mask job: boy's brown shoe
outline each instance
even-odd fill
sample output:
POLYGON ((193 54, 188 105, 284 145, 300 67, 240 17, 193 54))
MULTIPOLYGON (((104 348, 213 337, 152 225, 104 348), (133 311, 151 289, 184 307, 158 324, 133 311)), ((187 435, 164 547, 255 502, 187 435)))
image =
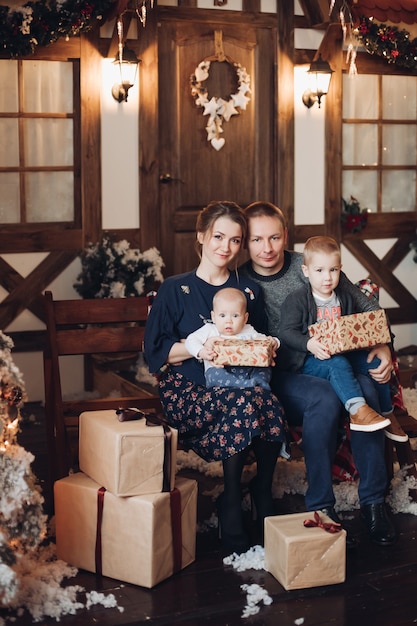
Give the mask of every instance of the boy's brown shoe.
POLYGON ((366 404, 365 404, 359 408, 357 413, 353 414, 350 414, 350 428, 355 431, 372 432, 386 428, 391 424, 390 419, 383 417, 366 404))
POLYGON ((385 436, 390 439, 397 442, 407 442, 409 438, 392 412, 387 416, 389 420, 390 418, 391 424, 385 428, 385 436))

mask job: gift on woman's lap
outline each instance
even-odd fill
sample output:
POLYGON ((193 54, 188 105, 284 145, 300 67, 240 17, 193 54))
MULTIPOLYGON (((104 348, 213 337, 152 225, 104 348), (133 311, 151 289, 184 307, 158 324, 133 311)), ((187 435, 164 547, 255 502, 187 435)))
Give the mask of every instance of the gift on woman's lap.
POLYGON ((178 434, 176 430, 165 425, 147 425, 146 419, 137 419, 126 421, 119 421, 119 417, 113 409, 102 411, 92 411, 81 413, 79 420, 79 463, 81 471, 114 494, 120 496, 128 496, 167 491, 174 487, 176 466, 177 438, 178 434))
POLYGON ((327 320, 316 323, 308 327, 310 337, 314 337, 324 344, 329 350, 330 354, 335 354, 351 350, 364 349, 380 344, 385 344, 391 341, 386 315, 384 309, 373 311, 346 315, 331 321, 327 320))
POLYGON ((126 582, 150 588, 195 561, 197 489, 196 481, 178 477, 172 492, 126 497, 119 497, 105 490, 97 483, 83 473, 79 472, 57 481, 54 486, 57 556, 73 566, 126 582))
POLYGON ((273 355, 276 348, 276 343, 274 339, 259 339, 255 340, 233 339, 221 339, 213 342, 213 348, 216 352, 216 356, 213 360, 214 366, 238 366, 261 367, 267 367, 271 365, 273 361, 273 355))
POLYGON ((307 588, 340 583, 344 582, 346 567, 346 531, 334 524, 331 519, 321 513, 306 512, 297 514, 274 516, 265 518, 265 569, 271 573, 281 584, 286 590, 307 588), (306 520, 312 524, 308 527, 303 524, 306 520))

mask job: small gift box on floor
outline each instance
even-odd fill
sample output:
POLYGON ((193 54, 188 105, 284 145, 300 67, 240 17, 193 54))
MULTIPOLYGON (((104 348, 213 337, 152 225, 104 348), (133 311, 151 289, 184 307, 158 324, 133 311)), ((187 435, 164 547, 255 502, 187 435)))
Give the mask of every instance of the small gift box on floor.
POLYGON ((82 471, 115 495, 128 496, 167 491, 174 487, 176 466, 177 438, 177 430, 166 426, 148 426, 145 419, 126 421, 119 421, 118 416, 114 410, 92 411, 81 413, 79 420, 79 464, 82 471))
POLYGON ((122 581, 150 588, 195 561, 197 488, 196 481, 177 477, 174 490, 167 493, 127 497, 118 497, 105 490, 97 483, 83 473, 79 472, 57 481, 54 486, 57 557, 76 567, 122 581))
POLYGON ((338 319, 331 321, 324 321, 308 326, 310 337, 316 338, 327 347, 332 355, 348 351, 360 349, 365 349, 380 344, 385 344, 390 342, 391 338, 386 317, 385 310, 381 309, 379 310, 342 316, 338 319))
POLYGON ((213 341, 213 347, 217 354, 213 361, 214 365, 219 366, 238 366, 261 367, 267 367, 271 365, 273 360, 273 353, 276 347, 276 341, 269 339, 246 340, 242 339, 225 339, 213 341))
MULTIPOLYGON (((346 559, 346 531, 342 529, 338 532, 328 532, 319 526, 305 527, 304 520, 310 520, 317 525, 314 512, 304 513, 269 517, 265 518, 265 569, 271 573, 286 590, 299 589, 341 583, 345 581, 346 559)), ((318 518, 323 525, 329 524, 334 527, 332 520, 326 516, 317 513, 318 518)))

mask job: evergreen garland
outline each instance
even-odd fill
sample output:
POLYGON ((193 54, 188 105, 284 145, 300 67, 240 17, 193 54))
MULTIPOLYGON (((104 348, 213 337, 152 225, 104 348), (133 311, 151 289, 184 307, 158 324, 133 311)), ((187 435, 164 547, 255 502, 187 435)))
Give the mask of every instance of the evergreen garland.
POLYGON ((68 38, 86 32, 92 28, 97 20, 101 20, 115 0, 63 0, 39 0, 35 1, 30 1, 19 7, 12 9, 7 6, 0 5, 0 57, 19 57, 33 54, 38 46, 47 46, 62 37, 68 38))
POLYGON ((381 23, 377 23, 370 19, 365 17, 361 17, 359 26, 356 33, 359 40, 369 54, 381 56, 386 59, 388 63, 413 70, 417 70, 417 38, 410 39, 410 33, 404 29, 401 30, 397 27, 381 23))

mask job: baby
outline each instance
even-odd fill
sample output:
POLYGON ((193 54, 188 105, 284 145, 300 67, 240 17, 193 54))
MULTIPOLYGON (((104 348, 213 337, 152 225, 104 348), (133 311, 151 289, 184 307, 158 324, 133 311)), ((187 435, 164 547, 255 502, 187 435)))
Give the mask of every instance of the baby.
MULTIPOLYGON (((195 357, 204 361, 206 383, 207 387, 249 387, 260 386, 265 389, 270 390, 271 367, 234 366, 215 366, 213 360, 217 354, 213 348, 213 342, 221 338, 230 338, 250 340, 258 339, 267 339, 267 336, 256 331, 253 326, 247 323, 248 317, 246 297, 243 292, 235 288, 225 288, 218 291, 213 298, 211 317, 213 323, 207 323, 188 336, 185 343, 186 349, 195 357)), ((274 338, 277 350, 280 344, 278 338, 274 338)))

